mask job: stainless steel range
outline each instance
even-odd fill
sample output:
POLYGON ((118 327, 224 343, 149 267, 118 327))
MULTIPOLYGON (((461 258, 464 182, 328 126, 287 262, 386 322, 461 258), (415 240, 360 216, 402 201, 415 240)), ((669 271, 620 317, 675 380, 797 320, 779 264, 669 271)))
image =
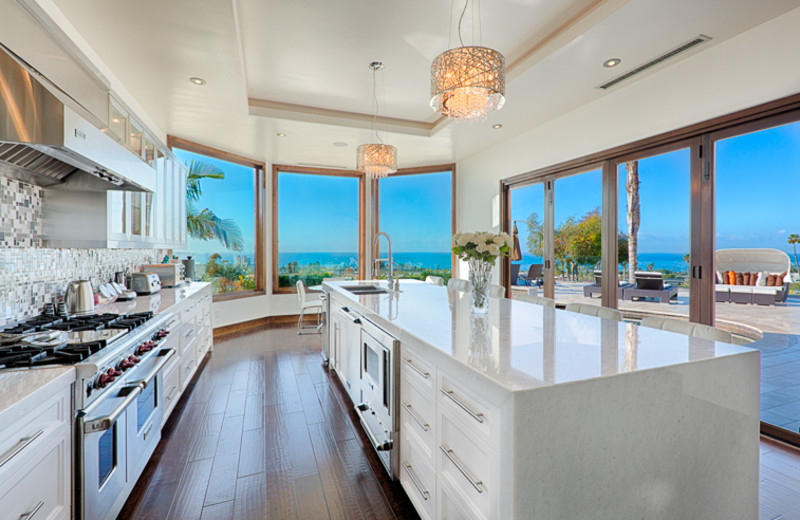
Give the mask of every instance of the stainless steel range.
POLYGON ((159 347, 177 322, 169 312, 155 316, 149 312, 124 315, 104 314, 85 316, 41 316, 0 332, 0 365, 7 368, 36 367, 58 364, 74 364, 77 374, 73 403, 74 410, 76 518, 86 520, 104 520, 116 517, 160 439, 163 399, 161 384, 162 371, 167 362, 177 352, 159 347))

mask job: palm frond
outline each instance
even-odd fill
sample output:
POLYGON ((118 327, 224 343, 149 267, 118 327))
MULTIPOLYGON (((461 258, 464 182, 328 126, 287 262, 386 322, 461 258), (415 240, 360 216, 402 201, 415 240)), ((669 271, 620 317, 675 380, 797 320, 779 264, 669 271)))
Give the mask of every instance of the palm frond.
POLYGON ((198 213, 195 205, 187 205, 187 233, 194 238, 201 240, 208 240, 215 239, 220 241, 227 249, 231 249, 237 251, 241 251, 244 246, 242 233, 237 223, 232 219, 223 219, 215 215, 214 212, 206 208, 198 213))
POLYGON ((187 201, 198 201, 202 193, 201 180, 206 179, 224 179, 225 173, 218 167, 212 164, 201 161, 192 160, 189 165, 189 170, 187 180, 187 187, 186 189, 187 201))

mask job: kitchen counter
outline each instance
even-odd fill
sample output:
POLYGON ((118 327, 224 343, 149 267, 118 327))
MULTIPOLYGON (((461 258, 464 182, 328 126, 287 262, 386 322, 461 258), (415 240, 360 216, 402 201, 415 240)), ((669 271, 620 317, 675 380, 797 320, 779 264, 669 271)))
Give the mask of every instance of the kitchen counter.
POLYGON ((354 303, 353 308, 403 342, 420 342, 427 346, 429 356, 451 358, 509 391, 523 391, 535 388, 708 360, 740 354, 756 355, 752 349, 604 319, 504 298, 490 298, 489 314, 477 319, 469 313, 469 294, 429 284, 401 281, 399 293, 358 296, 342 288, 355 282, 324 282, 324 288, 354 303))
POLYGON ((0 416, 2 420, 0 424, 4 425, 34 408, 36 403, 40 402, 63 387, 68 386, 75 380, 75 368, 58 366, 51 368, 5 370, 0 373, 0 416))
POLYGON ((191 297, 210 285, 212 285, 208 282, 193 282, 174 288, 163 288, 157 293, 150 295, 141 295, 130 301, 120 301, 98 305, 95 309, 97 313, 120 313, 120 314, 151 311, 157 314, 167 311, 173 306, 191 297))

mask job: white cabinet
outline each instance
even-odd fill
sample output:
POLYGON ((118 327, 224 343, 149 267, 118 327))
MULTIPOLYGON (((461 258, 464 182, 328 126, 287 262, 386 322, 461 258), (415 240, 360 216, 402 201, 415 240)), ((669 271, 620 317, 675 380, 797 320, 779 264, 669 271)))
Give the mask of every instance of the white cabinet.
POLYGON ((361 317, 349 307, 340 303, 335 296, 331 295, 330 330, 330 339, 331 351, 329 355, 330 359, 330 365, 336 372, 342 384, 353 402, 357 405, 361 399, 360 384, 360 367, 361 317))
POLYGON ((71 384, 74 379, 74 372, 70 371, 56 380, 46 384, 0 414, 0 509, 4 518, 38 518, 50 520, 69 520, 71 513, 72 502, 71 485, 71 467, 72 451, 70 419, 71 384))

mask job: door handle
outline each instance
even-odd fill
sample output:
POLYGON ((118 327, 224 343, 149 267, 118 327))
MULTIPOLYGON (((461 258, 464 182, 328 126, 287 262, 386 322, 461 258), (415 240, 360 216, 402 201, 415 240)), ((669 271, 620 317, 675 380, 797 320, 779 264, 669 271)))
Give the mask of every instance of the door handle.
POLYGON ((45 504, 44 500, 42 500, 30 511, 19 516, 19 520, 31 520, 45 504))
POLYGON ((158 373, 175 354, 175 349, 162 349, 157 355, 157 357, 162 358, 157 362, 155 367, 144 378, 130 382, 131 385, 141 385, 143 390, 155 378, 158 373))
POLYGON ((10 461, 43 434, 45 430, 41 429, 32 435, 22 438, 8 451, 6 453, 0 461, 0 468, 10 461))
POLYGON ((84 433, 90 433, 104 431, 110 429, 115 421, 138 396, 142 392, 143 388, 140 384, 132 387, 123 387, 131 390, 122 403, 109 414, 101 417, 84 421, 83 429, 84 433))

